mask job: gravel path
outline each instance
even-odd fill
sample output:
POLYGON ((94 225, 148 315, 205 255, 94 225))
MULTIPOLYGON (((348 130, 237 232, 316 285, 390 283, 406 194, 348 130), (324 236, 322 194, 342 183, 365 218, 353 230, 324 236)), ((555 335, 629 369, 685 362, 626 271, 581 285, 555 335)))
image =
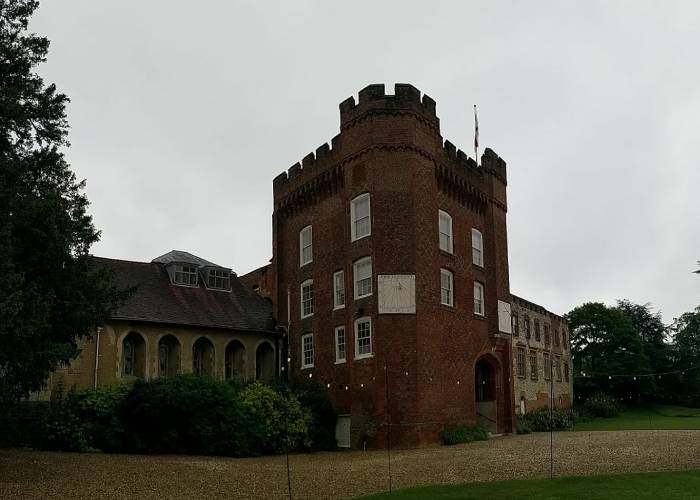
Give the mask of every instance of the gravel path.
MULTIPOLYGON (((242 498, 287 498, 286 462, 284 456, 244 459, 180 456, 147 456, 40 452, 28 450, 0 450, 0 498, 242 498)), ((524 478, 543 478, 549 474, 549 433, 494 438, 488 441, 448 447, 433 447, 392 452, 391 468, 394 488, 430 484, 524 478)), ((555 475, 561 476, 668 470, 700 469, 700 431, 613 431, 607 432, 568 432, 554 434, 555 475)), ((366 452, 331 452, 303 455, 290 455, 293 498, 334 498, 358 496, 388 489, 387 454, 385 450, 366 452)))

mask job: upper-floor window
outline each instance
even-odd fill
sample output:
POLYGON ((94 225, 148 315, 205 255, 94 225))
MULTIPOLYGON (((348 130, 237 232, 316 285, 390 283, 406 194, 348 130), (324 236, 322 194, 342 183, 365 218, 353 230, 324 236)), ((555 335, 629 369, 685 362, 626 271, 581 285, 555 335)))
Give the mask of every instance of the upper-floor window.
POLYGON ((479 230, 472 228, 472 260, 474 265, 483 266, 483 239, 482 234, 479 230))
POLYGON ((363 298, 372 294, 372 262, 371 257, 366 257, 355 262, 353 266, 354 270, 354 281, 355 299, 363 298))
POLYGON ((529 316, 525 315, 523 319, 524 332, 526 340, 531 338, 531 325, 529 316))
POLYGON ((559 347, 560 345, 560 336, 559 338, 560 333, 558 329, 554 334, 554 342, 555 346, 559 347))
POLYGON ((310 225, 303 228, 300 232, 299 238, 300 256, 300 267, 312 262, 313 258, 312 241, 312 226, 310 225))
POLYGON ((335 341, 336 363, 342 363, 346 361, 346 345, 345 326, 340 326, 335 328, 335 341))
POLYGON ((313 315, 314 309, 314 301, 313 280, 307 280, 302 283, 300 288, 301 306, 301 318, 305 318, 313 315))
POLYGON ((345 290, 344 271, 341 270, 334 273, 333 275, 334 305, 334 309, 339 309, 344 307, 345 303, 345 290))
POLYGON ((371 318, 367 317, 363 317, 355 321, 355 359, 370 357, 372 354, 372 335, 371 318))
POLYGON ((535 350, 530 350, 529 354, 530 360, 530 375, 532 379, 538 379, 538 372, 537 351, 535 350))
POLYGON ((513 312, 511 317, 512 325, 512 330, 513 336, 519 336, 519 317, 517 312, 513 312))
POLYGON ((196 286, 198 283, 198 271, 195 266, 185 265, 174 265, 174 282, 177 284, 191 285, 196 286))
POLYGON ((516 355, 517 377, 525 377, 526 373, 526 366, 525 351, 525 347, 517 347, 516 355))
POLYGON ((453 241, 452 218, 449 214, 439 209, 439 246, 440 250, 453 254, 453 241))
POLYGON ((371 235, 370 201, 370 193, 365 193, 354 198, 351 202, 351 242, 371 235))
POLYGON ((540 329, 540 324, 539 319, 535 318, 534 321, 534 331, 535 341, 540 342, 541 338, 540 329))
POLYGON ((567 337, 567 333, 565 329, 563 329, 562 332, 562 349, 565 350, 567 349, 568 342, 567 337))
POLYGON ((550 380, 551 376, 551 368, 552 370, 551 363, 550 355, 548 352, 544 352, 543 355, 544 375, 544 379, 546 380, 550 380))
POLYGON ((212 288, 227 290, 230 288, 230 275, 229 271, 223 270, 214 269, 210 269, 208 274, 207 287, 212 288))
POLYGON ((453 273, 445 269, 440 269, 441 287, 441 304, 446 305, 451 307, 454 306, 453 293, 453 273))
POLYGON ((551 342, 550 333, 550 327, 547 323, 544 326, 544 340, 545 346, 549 346, 551 342))
POLYGON ((564 379, 568 384, 570 375, 569 372, 569 367, 568 363, 565 362, 564 365, 564 379))
POLYGON ((485 314, 484 297, 484 286, 475 280, 474 285, 474 313, 482 316, 485 314))
POLYGON ((301 339, 302 357, 302 368, 312 368, 314 365, 314 342, 313 333, 302 335, 301 339))
POLYGON ((561 382, 562 380, 562 376, 561 361, 559 357, 557 357, 555 363, 555 369, 557 378, 557 382, 561 382))

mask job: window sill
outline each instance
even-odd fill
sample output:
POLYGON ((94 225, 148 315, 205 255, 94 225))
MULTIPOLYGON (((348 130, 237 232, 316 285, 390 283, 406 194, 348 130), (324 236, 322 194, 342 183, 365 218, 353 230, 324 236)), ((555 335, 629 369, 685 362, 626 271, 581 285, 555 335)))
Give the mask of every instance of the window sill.
POLYGON ((335 365, 345 364, 347 360, 348 359, 342 359, 344 360, 339 360, 335 361, 335 365))
POLYGON ((365 359, 369 359, 374 357, 374 353, 369 353, 371 354, 368 354, 357 356, 353 359, 356 361, 365 359))
POLYGON ((303 370, 307 369, 311 369, 315 367, 314 366, 313 364, 311 365, 305 365, 307 366, 302 365, 301 368, 303 370))
POLYGON ((477 264, 472 262, 472 267, 483 272, 485 272, 485 268, 483 264, 481 265, 477 264))
POLYGON ((354 242, 360 241, 371 236, 371 231, 369 234, 358 237, 352 238, 351 236, 351 243, 356 243, 354 242))
POLYGON ((450 305, 442 303, 440 305, 440 309, 443 310, 454 313, 456 312, 454 305, 450 305))
POLYGON ((300 269, 308 265, 313 263, 313 260, 303 263, 301 263, 299 267, 300 269))
POLYGON ((354 297, 354 300, 361 300, 372 296, 374 294, 372 293, 369 294, 361 296, 358 296, 354 297))
POLYGON ((449 252, 445 250, 441 249, 439 249, 440 256, 441 255, 454 260, 456 258, 454 252, 449 252))
POLYGON ((475 319, 484 320, 484 321, 486 320, 486 316, 483 314, 473 313, 473 315, 475 319))
POLYGON ((311 318, 315 315, 313 313, 305 316, 301 316, 300 319, 302 320, 306 319, 311 318))
POLYGON ((334 311, 342 310, 345 309, 345 305, 343 304, 344 305, 336 306, 334 307, 333 310, 334 311))

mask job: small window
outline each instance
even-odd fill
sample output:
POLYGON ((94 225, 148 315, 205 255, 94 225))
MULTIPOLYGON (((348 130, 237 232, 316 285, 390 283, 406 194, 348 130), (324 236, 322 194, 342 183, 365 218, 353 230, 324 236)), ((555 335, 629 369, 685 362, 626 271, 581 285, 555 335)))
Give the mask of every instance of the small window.
POLYGON ((559 347, 560 345, 560 336, 559 338, 560 333, 557 329, 554 333, 554 342, 555 346, 559 347))
POLYGON ((334 302, 334 309, 339 309, 344 307, 345 303, 345 292, 344 271, 341 270, 334 273, 333 276, 334 302))
POLYGON ((531 325, 529 316, 525 315, 523 324, 524 328, 525 338, 530 340, 531 336, 531 325))
POLYGON ((484 302, 484 288, 481 283, 474 281, 474 313, 483 317, 485 313, 484 302))
POLYGON ((562 375, 561 362, 560 358, 557 357, 555 363, 555 370, 557 379, 557 383, 562 381, 562 375))
POLYGON ((512 315, 511 319, 512 323, 512 330, 513 336, 519 336, 519 317, 517 312, 513 312, 512 315))
POLYGON ((180 265, 176 265, 174 268, 174 282, 178 284, 196 286, 198 283, 198 272, 196 266, 180 265))
POLYGON ((439 249, 451 254, 453 253, 453 242, 452 221, 452 217, 447 213, 439 209, 439 249))
POLYGON ((313 261, 312 240, 312 226, 310 225, 303 228, 300 232, 299 242, 300 248, 300 267, 312 262, 313 261))
POLYGON ((210 269, 208 274, 208 278, 207 283, 208 288, 227 290, 230 288, 230 275, 229 271, 224 270, 210 269))
POLYGON ((526 371, 525 347, 517 347, 517 376, 520 377, 525 377, 526 371))
POLYGON ((367 257, 354 262, 354 277, 355 299, 366 297, 372 295, 372 264, 371 257, 367 257))
POLYGON ((534 321, 534 333, 536 343, 541 341, 540 327, 540 324, 539 319, 535 318, 534 321))
POLYGON ((314 301, 313 280, 307 280, 302 283, 300 288, 301 306, 301 318, 305 318, 313 315, 314 311, 314 301))
POLYGON ((483 239, 482 234, 479 230, 472 228, 472 256, 473 264, 479 266, 483 267, 483 239))
POLYGON ((441 283, 441 304, 446 305, 452 307, 454 306, 453 299, 453 273, 445 269, 440 269, 441 283))
POLYGON ((565 329, 563 329, 562 332, 562 349, 565 350, 567 349, 568 344, 567 333, 565 329))
POLYGON ((370 202, 370 193, 365 193, 354 198, 351 203, 351 242, 371 235, 370 202))
POLYGON ((550 331, 550 327, 547 323, 544 326, 544 342, 545 346, 549 346, 551 342, 550 331))
POLYGON ((372 338, 371 319, 368 317, 357 319, 355 325, 355 350, 356 354, 355 359, 370 357, 372 354, 372 338))
POLYGON ((538 368, 537 351, 531 349, 529 354, 530 368, 530 375, 533 380, 538 380, 538 368))
POLYGON ((543 354, 544 376, 545 380, 550 380, 551 376, 551 365, 550 354, 545 352, 543 354))
POLYGON ((568 362, 567 364, 565 361, 564 366, 564 381, 568 383, 570 379, 569 368, 568 362))
POLYGON ((314 365, 314 343, 313 334, 309 333, 309 334, 302 335, 301 339, 302 355, 302 369, 308 368, 312 368, 314 365))
POLYGON ((336 359, 336 363, 344 363, 346 360, 346 347, 345 326, 340 326, 335 328, 335 345, 336 359))

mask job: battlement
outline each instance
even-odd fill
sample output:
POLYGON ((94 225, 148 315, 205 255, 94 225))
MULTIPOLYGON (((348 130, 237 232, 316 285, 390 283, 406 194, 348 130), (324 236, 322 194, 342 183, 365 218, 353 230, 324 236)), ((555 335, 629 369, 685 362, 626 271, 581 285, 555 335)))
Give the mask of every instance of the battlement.
POLYGON ((332 138, 331 145, 325 143, 316 148, 315 152, 311 152, 304 157, 301 162, 297 162, 286 171, 281 173, 273 179, 273 190, 279 189, 289 181, 299 177, 304 173, 317 171, 319 172, 339 158, 336 158, 340 143, 340 134, 332 138))
POLYGON ((412 85, 396 83, 394 89, 394 95, 386 95, 384 84, 375 84, 369 85, 360 91, 358 96, 359 100, 356 104, 354 97, 350 97, 340 103, 340 124, 341 130, 347 127, 355 120, 368 112, 377 111, 412 111, 421 117, 439 133, 439 119, 436 115, 436 102, 426 94, 421 97, 421 92, 412 85))
POLYGON ((482 179, 485 172, 494 175, 504 182, 506 182, 506 162, 501 158, 490 148, 486 148, 481 158, 481 166, 478 165, 476 161, 461 150, 457 149, 455 145, 446 139, 443 145, 443 151, 448 163, 453 165, 457 171, 468 177, 482 179))

